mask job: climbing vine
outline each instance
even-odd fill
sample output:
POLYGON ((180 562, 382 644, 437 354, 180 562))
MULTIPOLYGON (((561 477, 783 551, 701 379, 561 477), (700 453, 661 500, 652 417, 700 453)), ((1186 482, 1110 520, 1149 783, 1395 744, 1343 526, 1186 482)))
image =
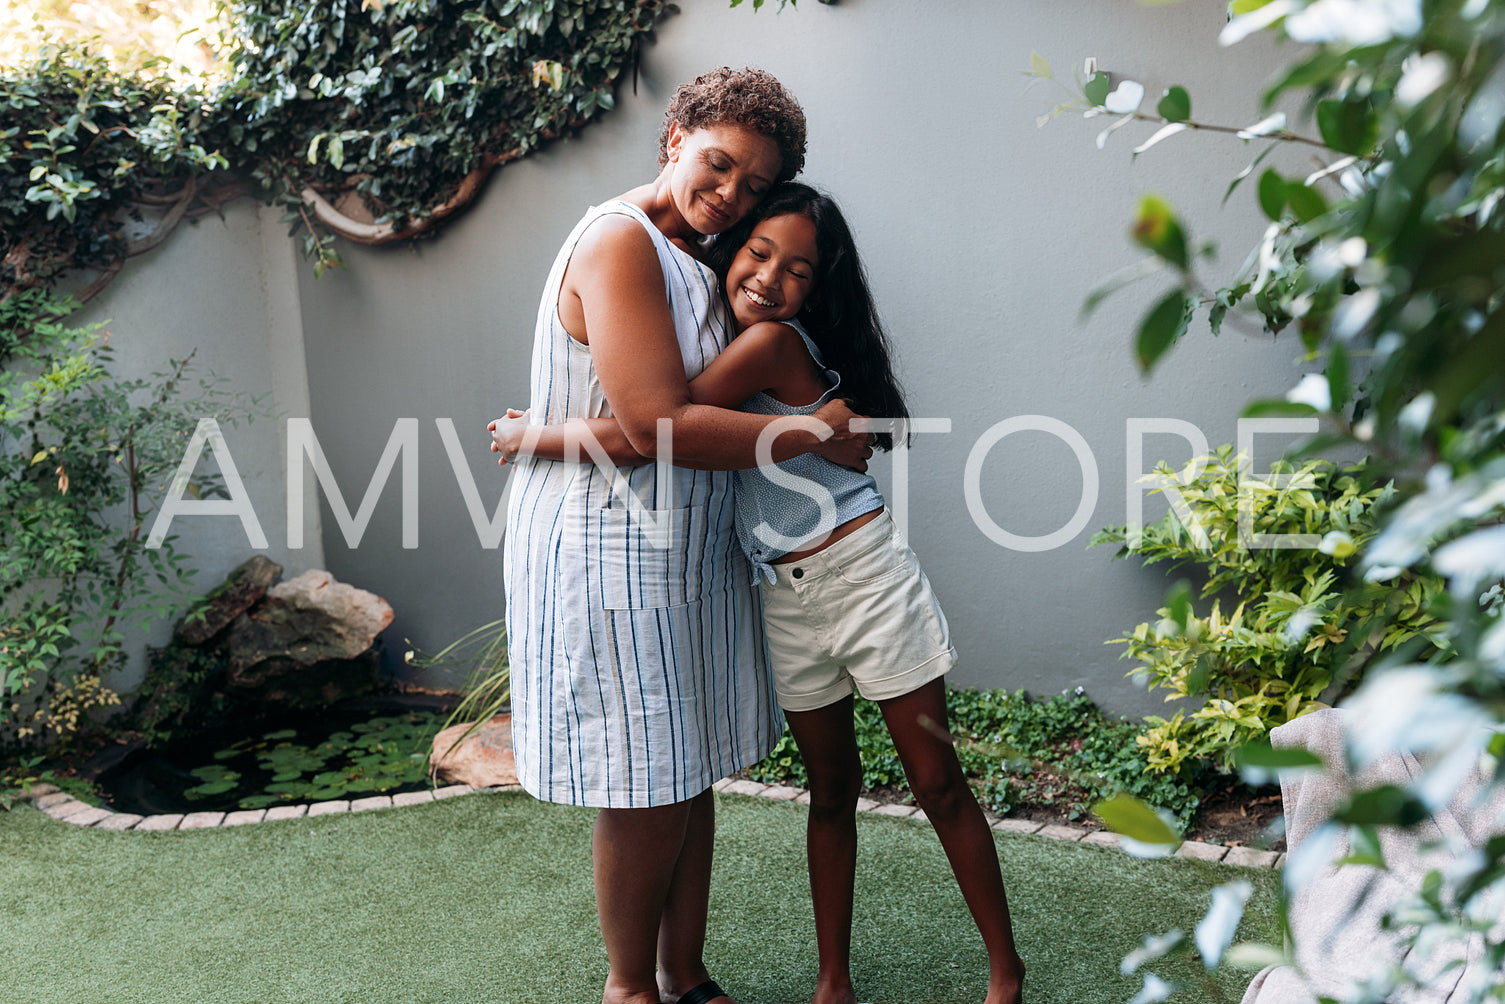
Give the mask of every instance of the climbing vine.
POLYGON ((232 0, 217 43, 226 72, 219 82, 174 83, 155 66, 121 71, 74 42, 45 41, 22 67, 0 73, 0 298, 54 282, 69 269, 92 269, 97 279, 78 298, 93 296, 129 256, 152 247, 184 217, 216 210, 229 198, 250 191, 289 210, 286 218, 318 270, 338 262, 332 234, 371 244, 424 235, 471 200, 490 171, 584 125, 614 105, 616 86, 634 64, 638 42, 672 6, 662 0, 371 0, 313 4, 232 0))
POLYGON ((217 98, 221 149, 231 150, 232 165, 290 212, 305 232, 305 250, 322 266, 335 260, 328 232, 367 244, 379 244, 424 233, 470 200, 490 171, 582 126, 614 105, 615 84, 633 64, 638 40, 668 8, 661 0, 497 0, 459 3, 416 0, 358 6, 352 3, 290 6, 241 2, 234 6, 231 80, 217 98))

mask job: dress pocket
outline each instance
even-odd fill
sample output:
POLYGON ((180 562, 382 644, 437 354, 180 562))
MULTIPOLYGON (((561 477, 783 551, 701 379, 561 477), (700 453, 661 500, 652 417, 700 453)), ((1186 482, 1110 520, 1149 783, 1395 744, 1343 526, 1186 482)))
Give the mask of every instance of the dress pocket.
POLYGON ((683 605, 701 598, 705 562, 699 559, 706 543, 704 530, 705 512, 699 507, 651 510, 634 508, 602 508, 591 513, 590 548, 595 551, 601 580, 601 600, 605 610, 652 609, 683 605))

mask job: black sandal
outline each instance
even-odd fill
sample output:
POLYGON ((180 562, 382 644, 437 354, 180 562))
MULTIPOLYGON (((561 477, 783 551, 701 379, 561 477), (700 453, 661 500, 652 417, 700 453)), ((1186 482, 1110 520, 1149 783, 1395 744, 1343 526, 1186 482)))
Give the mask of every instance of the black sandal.
POLYGON ((707 1004, 719 997, 728 996, 722 988, 713 980, 708 980, 692 988, 679 998, 678 1004, 707 1004))

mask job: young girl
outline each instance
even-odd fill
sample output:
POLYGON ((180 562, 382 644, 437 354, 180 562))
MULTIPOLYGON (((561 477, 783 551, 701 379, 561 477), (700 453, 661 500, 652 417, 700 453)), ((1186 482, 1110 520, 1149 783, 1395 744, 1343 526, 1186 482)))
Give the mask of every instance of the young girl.
MULTIPOLYGON (((943 676, 956 661, 947 626, 926 576, 897 532, 873 478, 809 453, 781 463, 737 472, 737 533, 761 586, 768 653, 779 699, 809 774, 808 861, 820 961, 814 1004, 855 1004, 849 966, 856 850, 855 812, 862 772, 853 724, 853 691, 879 703, 916 799, 935 829, 989 954, 988 1004, 1018 1003, 1025 969, 1016 949, 992 832, 965 780, 949 736, 943 676)), ((832 199, 807 186, 788 182, 774 190, 744 222, 721 236, 707 257, 721 279, 738 330, 735 339, 689 384, 694 401, 768 415, 807 416, 838 395, 857 413, 904 419, 909 416, 891 367, 889 351, 849 229, 832 199)), ((552 426, 528 426, 525 413, 512 411, 489 427, 503 464, 520 453, 551 459, 582 456, 592 436, 615 464, 642 462, 612 419, 595 419, 552 426)), ((892 448, 891 435, 876 436, 878 448, 892 448)))

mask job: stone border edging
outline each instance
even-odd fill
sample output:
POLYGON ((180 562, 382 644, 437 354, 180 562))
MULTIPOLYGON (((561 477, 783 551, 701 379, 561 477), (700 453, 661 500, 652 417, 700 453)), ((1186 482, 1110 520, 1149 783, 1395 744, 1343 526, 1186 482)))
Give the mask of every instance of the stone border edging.
POLYGON ((28 789, 22 798, 31 800, 39 810, 57 820, 80 826, 111 830, 163 831, 197 829, 244 825, 274 820, 331 815, 418 804, 478 792, 522 790, 519 784, 477 789, 463 784, 414 792, 300 804, 281 805, 266 809, 141 816, 88 805, 50 784, 39 784, 28 789))
MULTIPOLYGON (((1243 867, 1280 868, 1284 863, 1286 854, 1241 846, 1229 847, 1197 841, 1184 841, 1175 853, 1177 857, 1243 867)), ((1059 824, 1045 824, 1034 821, 1004 818, 992 821, 991 828, 1000 832, 1039 836, 1066 841, 1109 847, 1117 846, 1121 839, 1118 834, 1059 824)), ((770 798, 809 805, 809 795, 805 789, 781 785, 769 785, 745 779, 723 779, 712 786, 719 792, 770 798)), ((926 822, 924 811, 914 806, 881 803, 859 796, 858 811, 926 822)))
MULTIPOLYGON (((252 824, 264 821, 330 815, 418 804, 479 792, 522 791, 521 784, 476 788, 462 784, 395 795, 278 806, 267 809, 142 816, 88 805, 46 783, 30 787, 22 797, 56 820, 80 826, 119 831, 159 831, 201 829, 252 824)), ((1244 867, 1280 868, 1284 863, 1286 854, 1240 846, 1230 847, 1188 840, 1175 851, 1177 857, 1244 867)), ((1038 836, 1112 848, 1120 843, 1119 834, 1065 825, 1004 818, 991 822, 992 829, 1000 832, 1038 836)), ((808 805, 810 801, 807 789, 731 778, 719 780, 712 786, 717 792, 753 796, 808 805)), ((857 811, 926 822, 925 813, 917 807, 882 803, 860 796, 857 811)))

